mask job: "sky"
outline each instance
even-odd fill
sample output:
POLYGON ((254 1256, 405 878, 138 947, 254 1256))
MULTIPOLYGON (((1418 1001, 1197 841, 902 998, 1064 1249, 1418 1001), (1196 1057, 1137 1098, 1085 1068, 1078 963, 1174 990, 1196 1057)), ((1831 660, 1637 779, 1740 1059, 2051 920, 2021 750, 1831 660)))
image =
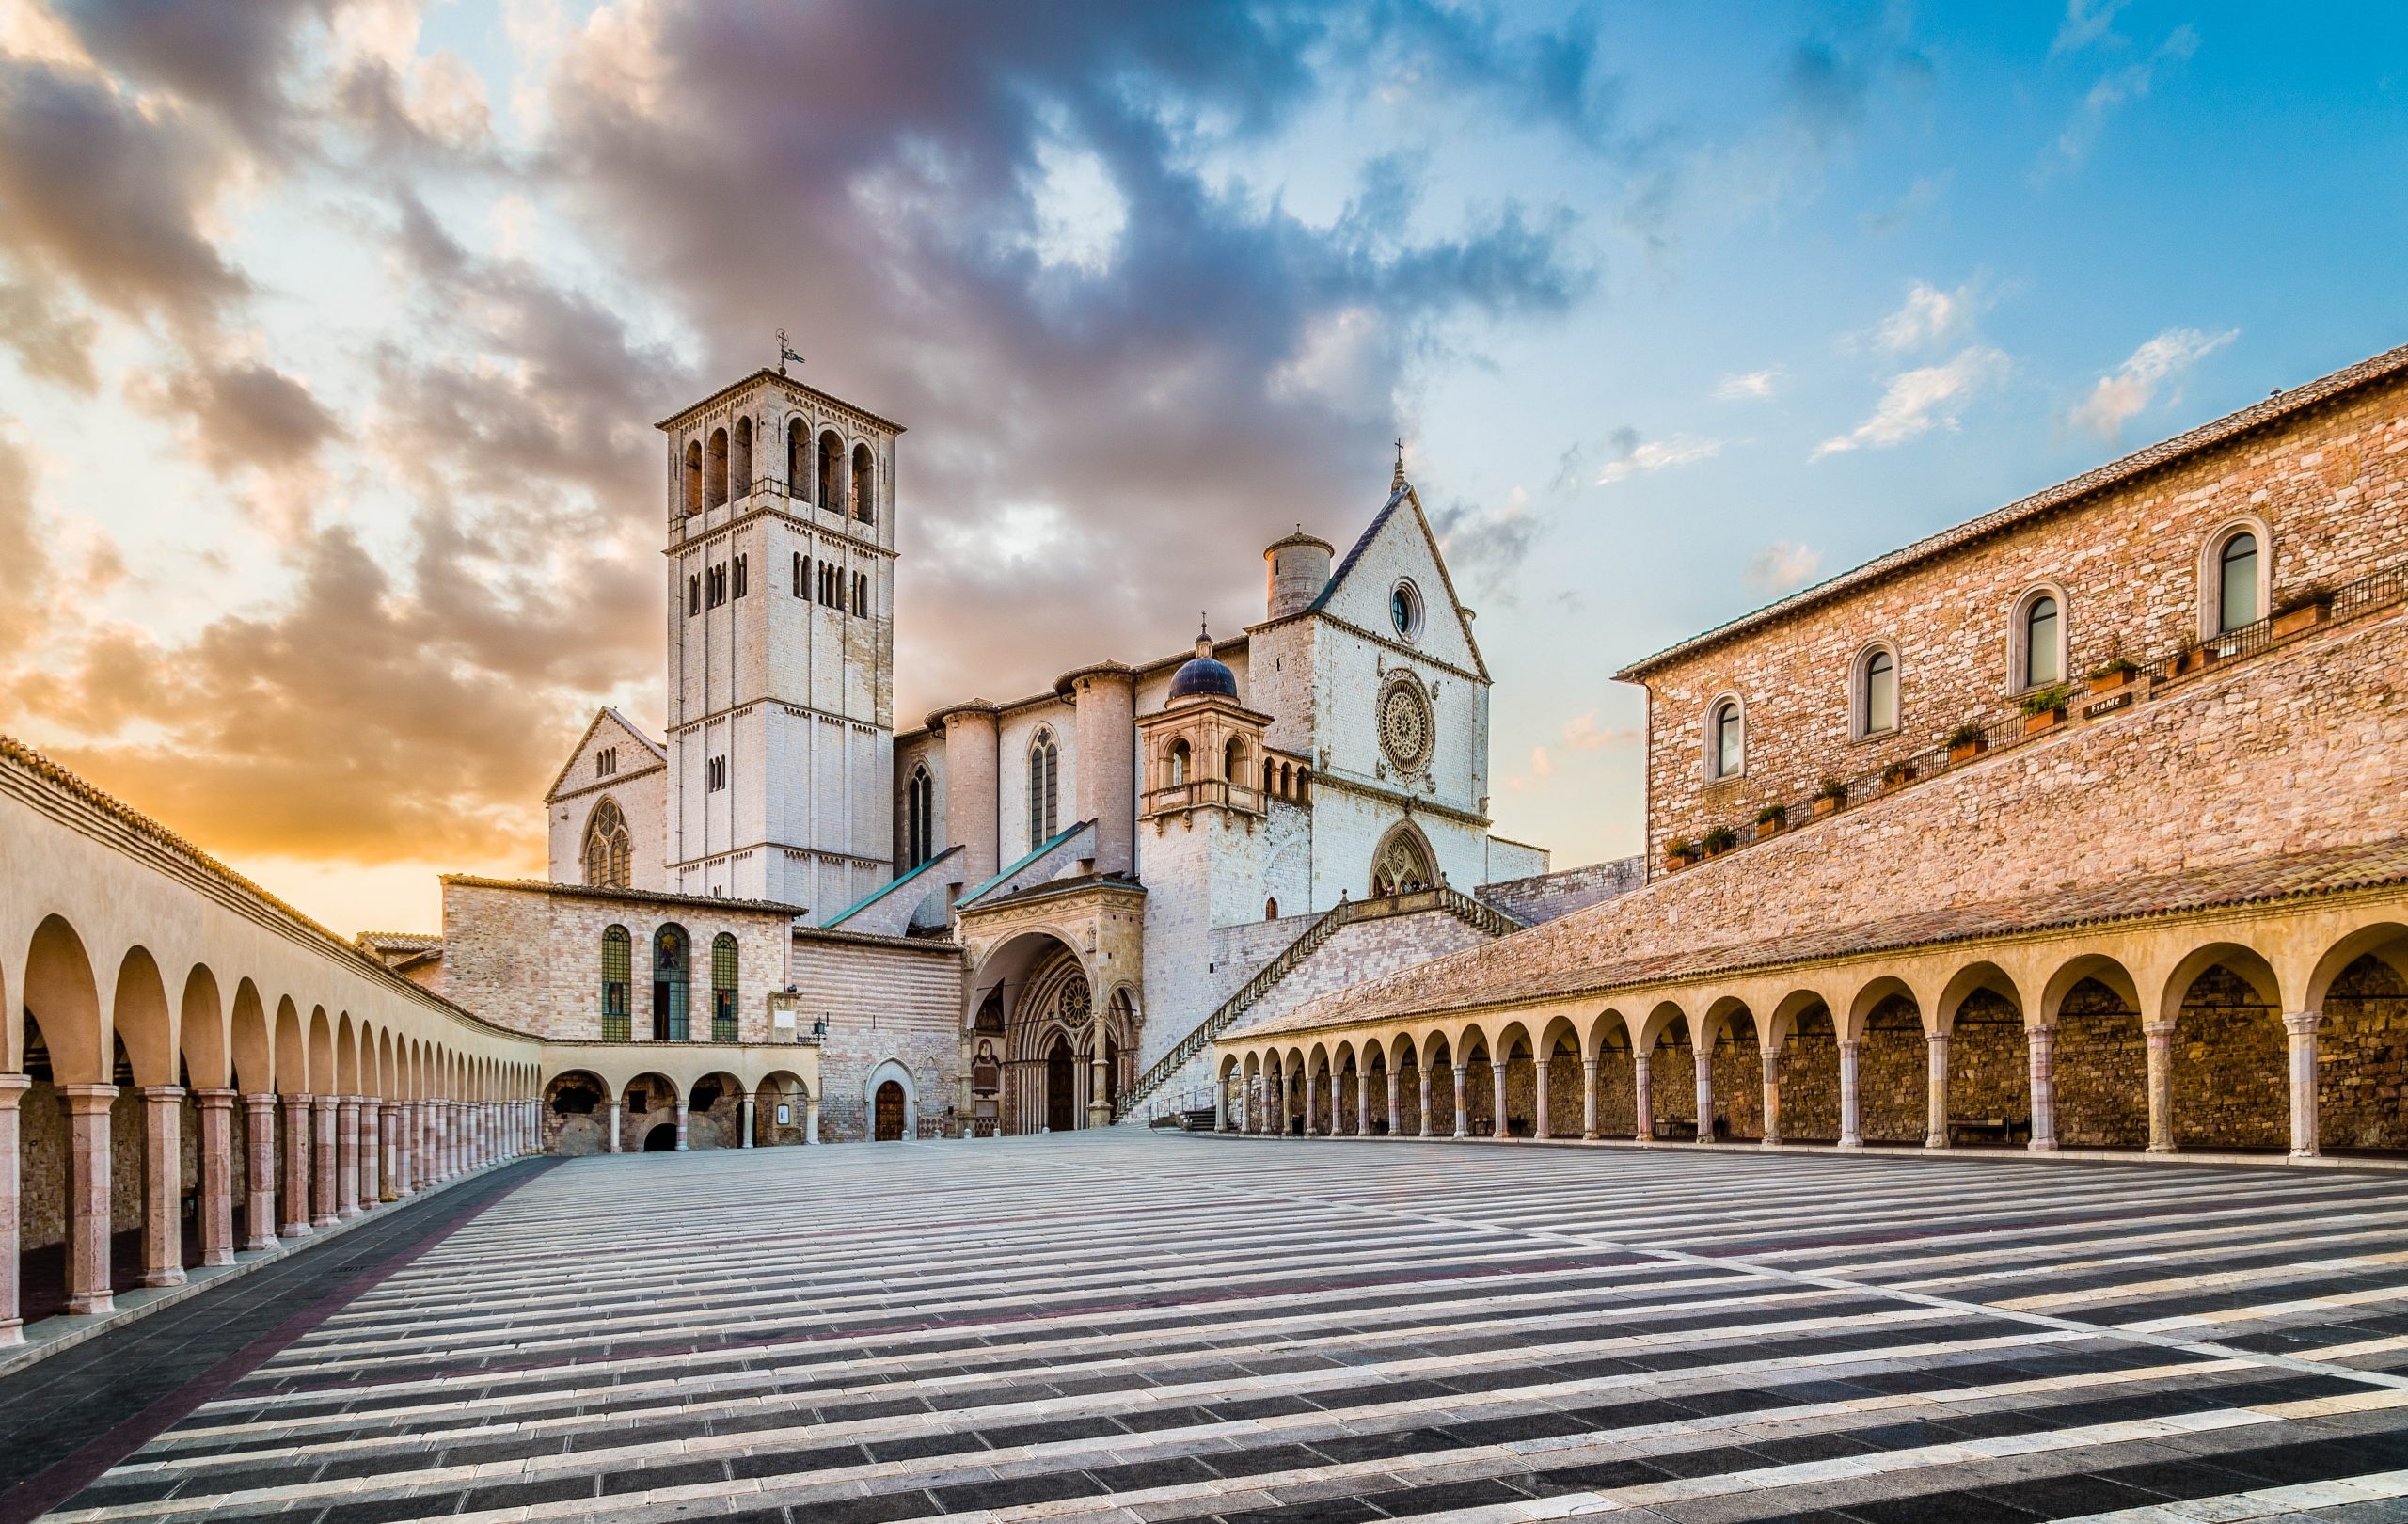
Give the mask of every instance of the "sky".
POLYGON ((2070 0, 2025 5, 1005 3, 1001 0, 0 0, 0 723, 340 930, 436 929, 439 873, 541 874, 543 792, 598 703, 659 725, 664 449, 653 422, 794 345, 808 382, 900 421, 897 712, 1039 691, 1071 665, 1173 653, 1201 609, 1223 633, 1261 616, 1263 545, 1299 524, 1344 546, 1380 506, 1399 438, 1495 675, 1492 759, 1496 828, 1575 865, 1639 849, 1644 697, 1611 673, 1697 630, 2217 415, 2407 341, 2407 16, 2395 7, 2070 0))

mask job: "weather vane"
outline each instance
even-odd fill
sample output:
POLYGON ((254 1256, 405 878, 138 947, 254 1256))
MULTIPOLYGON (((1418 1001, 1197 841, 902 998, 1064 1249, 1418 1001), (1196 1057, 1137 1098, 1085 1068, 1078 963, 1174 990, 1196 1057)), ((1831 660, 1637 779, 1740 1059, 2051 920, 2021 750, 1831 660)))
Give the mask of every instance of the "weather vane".
POLYGON ((799 365, 804 363, 804 357, 789 347, 787 335, 785 329, 780 328, 775 332, 779 349, 778 370, 781 375, 786 374, 786 362, 790 360, 799 365))

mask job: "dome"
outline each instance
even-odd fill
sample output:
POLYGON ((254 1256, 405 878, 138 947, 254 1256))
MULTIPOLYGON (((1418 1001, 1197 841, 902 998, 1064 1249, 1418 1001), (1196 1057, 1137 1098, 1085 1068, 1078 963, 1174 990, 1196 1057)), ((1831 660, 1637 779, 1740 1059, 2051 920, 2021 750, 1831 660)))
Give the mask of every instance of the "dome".
POLYGON ((1234 701, 1239 697, 1236 679, 1231 669, 1214 658, 1209 634, 1199 632, 1195 656, 1174 674, 1168 690, 1167 702, 1198 697, 1221 697, 1234 701))

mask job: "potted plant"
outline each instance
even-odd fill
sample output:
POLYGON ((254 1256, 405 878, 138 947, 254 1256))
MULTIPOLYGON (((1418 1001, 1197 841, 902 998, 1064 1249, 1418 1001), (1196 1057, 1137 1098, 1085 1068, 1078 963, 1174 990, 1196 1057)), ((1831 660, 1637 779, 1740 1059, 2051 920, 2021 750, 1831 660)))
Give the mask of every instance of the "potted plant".
POLYGON ((1987 738, 1982 726, 1976 722, 1969 722, 1958 725, 1947 738, 1949 763, 1953 766, 1963 764, 1981 754, 1987 748, 1987 738))
POLYGON ((1687 838, 1682 838, 1668 845, 1666 851, 1666 865, 1668 871, 1678 872, 1698 860, 1699 850, 1696 842, 1687 838))
POLYGON ((1884 793, 1891 792, 1914 781, 1916 774, 1915 768, 1904 761, 1893 761, 1885 768, 1881 775, 1881 786, 1884 793))
POLYGON ((2333 599, 2330 592, 2316 584, 2308 584, 2289 594, 2275 605, 2270 633, 2275 639, 2309 628, 2329 617, 2333 599))
POLYGON ((2069 693, 2065 685, 2058 684, 2031 692, 2020 701, 2020 709, 2024 718, 2024 730, 2027 735, 2051 728, 2064 720, 2069 693))
POLYGON ((1766 805, 1758 813, 1756 819, 1756 839, 1763 840, 1778 834, 1786 829, 1786 805, 1777 802, 1766 805))
POLYGON ((1719 825, 1707 832, 1702 840, 1704 851, 1709 858, 1721 855, 1734 848, 1737 841, 1736 833, 1728 825, 1719 825))
POLYGON ((1830 815, 1844 807, 1847 800, 1847 786, 1844 781, 1834 778, 1827 778, 1822 781, 1814 802, 1814 813, 1818 818, 1830 815))
POLYGON ((2089 673, 2088 685, 2091 694, 2099 694, 2111 691, 2129 682, 2140 670, 2137 664, 2117 655, 2089 673))

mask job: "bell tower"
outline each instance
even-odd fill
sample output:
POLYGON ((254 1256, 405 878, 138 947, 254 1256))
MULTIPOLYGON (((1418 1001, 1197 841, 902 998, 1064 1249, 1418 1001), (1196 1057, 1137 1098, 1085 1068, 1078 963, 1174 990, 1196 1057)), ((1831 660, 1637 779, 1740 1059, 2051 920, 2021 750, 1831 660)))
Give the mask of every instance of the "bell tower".
POLYGON ((895 442, 903 426, 765 368, 661 421, 667 468, 665 572, 668 580, 665 887, 674 892, 781 901, 824 914, 850 904, 893 877, 892 809, 895 442))

